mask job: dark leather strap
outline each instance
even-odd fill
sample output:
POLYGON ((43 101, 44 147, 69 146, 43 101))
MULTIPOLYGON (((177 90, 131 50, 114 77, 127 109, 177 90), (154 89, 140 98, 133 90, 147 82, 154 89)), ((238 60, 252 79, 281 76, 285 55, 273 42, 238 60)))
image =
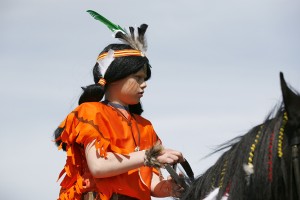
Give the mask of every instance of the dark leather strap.
POLYGON ((180 163, 183 168, 185 171, 187 175, 191 181, 194 181, 194 174, 192 169, 190 165, 186 159, 184 162, 180 163))
POLYGON ((185 189, 187 189, 191 183, 192 182, 194 181, 194 174, 191 167, 186 159, 184 162, 180 163, 180 164, 185 171, 187 177, 182 177, 177 174, 175 167, 173 167, 170 165, 169 164, 165 165, 165 168, 168 172, 172 178, 176 183, 180 185, 185 189))

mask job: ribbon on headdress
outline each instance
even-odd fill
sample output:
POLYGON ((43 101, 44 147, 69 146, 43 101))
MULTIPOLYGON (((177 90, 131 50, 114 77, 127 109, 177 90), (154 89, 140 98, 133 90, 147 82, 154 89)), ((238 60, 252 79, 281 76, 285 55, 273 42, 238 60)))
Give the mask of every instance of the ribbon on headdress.
POLYGON ((104 52, 99 55, 97 59, 97 61, 100 66, 100 71, 103 77, 111 62, 112 63, 115 58, 129 56, 140 56, 144 57, 144 53, 138 50, 130 49, 118 50, 114 50, 110 49, 108 52, 104 52))
POLYGON ((113 62, 114 58, 128 56, 143 56, 143 58, 146 54, 147 48, 147 44, 145 34, 146 31, 148 26, 147 24, 143 24, 139 27, 135 29, 135 28, 131 27, 130 26, 128 30, 122 28, 118 25, 113 23, 98 13, 92 10, 87 10, 88 13, 97 20, 101 22, 107 26, 114 34, 114 37, 117 38, 126 44, 127 44, 134 49, 114 50, 110 50, 99 55, 97 59, 98 64, 99 63, 100 67, 100 71, 103 77, 104 77, 106 71, 110 64, 113 62))

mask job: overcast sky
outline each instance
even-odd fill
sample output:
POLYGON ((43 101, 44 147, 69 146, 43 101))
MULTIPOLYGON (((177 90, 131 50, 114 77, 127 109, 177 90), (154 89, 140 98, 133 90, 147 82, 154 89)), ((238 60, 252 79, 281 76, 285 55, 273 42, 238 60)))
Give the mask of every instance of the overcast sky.
POLYGON ((56 181, 65 161, 65 154, 57 150, 51 141, 53 131, 69 112, 77 106, 77 101, 81 91, 80 87, 93 83, 91 70, 98 54, 108 43, 117 42, 108 29, 86 13, 88 9, 95 10, 123 27, 146 23, 150 26, 147 32, 148 44, 148 57, 152 66, 152 76, 143 98, 144 116, 152 122, 156 131, 167 147, 182 151, 197 175, 205 171, 215 160, 218 155, 203 159, 217 145, 239 135, 246 133, 250 128, 263 121, 272 108, 281 101, 281 95, 279 81, 279 71, 283 72, 288 83, 300 91, 300 20, 300 2, 296 0, 221 0, 196 0, 186 1, 172 0, 132 1, 74 0, 0 0, 0 82, 1 92, 0 107, 1 111, 0 142, 1 161, 0 168, 0 199, 19 200, 30 200, 35 199, 52 200, 57 198, 60 184, 56 181))

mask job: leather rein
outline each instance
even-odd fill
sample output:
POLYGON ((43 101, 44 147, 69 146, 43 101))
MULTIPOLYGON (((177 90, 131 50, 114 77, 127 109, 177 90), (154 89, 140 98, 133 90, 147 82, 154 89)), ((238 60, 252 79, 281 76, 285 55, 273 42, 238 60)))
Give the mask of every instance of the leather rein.
POLYGON ((172 166, 170 164, 166 164, 165 167, 165 168, 168 172, 172 178, 177 184, 181 186, 186 190, 188 189, 191 184, 194 180, 194 174, 192 169, 187 160, 184 160, 186 161, 180 163, 180 164, 184 170, 186 175, 182 176, 178 175, 178 174, 176 171, 177 164, 176 164, 172 166))

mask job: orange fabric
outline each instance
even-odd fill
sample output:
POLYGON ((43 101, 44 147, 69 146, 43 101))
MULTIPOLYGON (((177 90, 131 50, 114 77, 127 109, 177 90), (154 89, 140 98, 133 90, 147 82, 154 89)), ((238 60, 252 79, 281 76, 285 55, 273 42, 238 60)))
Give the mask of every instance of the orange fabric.
POLYGON ((105 157, 107 152, 112 152, 127 155, 135 149, 135 143, 132 137, 132 131, 136 141, 138 140, 138 131, 135 124, 137 124, 140 134, 140 150, 149 149, 159 140, 150 122, 142 117, 137 115, 130 117, 131 128, 125 119, 113 108, 100 102, 90 102, 82 104, 69 114, 65 120, 61 123, 60 127, 64 129, 61 135, 58 139, 66 144, 67 158, 65 166, 59 176, 59 178, 65 175, 61 183, 62 189, 60 193, 59 200, 80 200, 82 193, 96 189, 99 193, 102 200, 109 200, 113 193, 118 193, 144 200, 150 200, 150 186, 153 172, 158 173, 154 168, 142 167, 117 176, 107 178, 93 179, 88 170, 84 152, 85 146, 96 139, 95 146, 100 155, 105 157))

